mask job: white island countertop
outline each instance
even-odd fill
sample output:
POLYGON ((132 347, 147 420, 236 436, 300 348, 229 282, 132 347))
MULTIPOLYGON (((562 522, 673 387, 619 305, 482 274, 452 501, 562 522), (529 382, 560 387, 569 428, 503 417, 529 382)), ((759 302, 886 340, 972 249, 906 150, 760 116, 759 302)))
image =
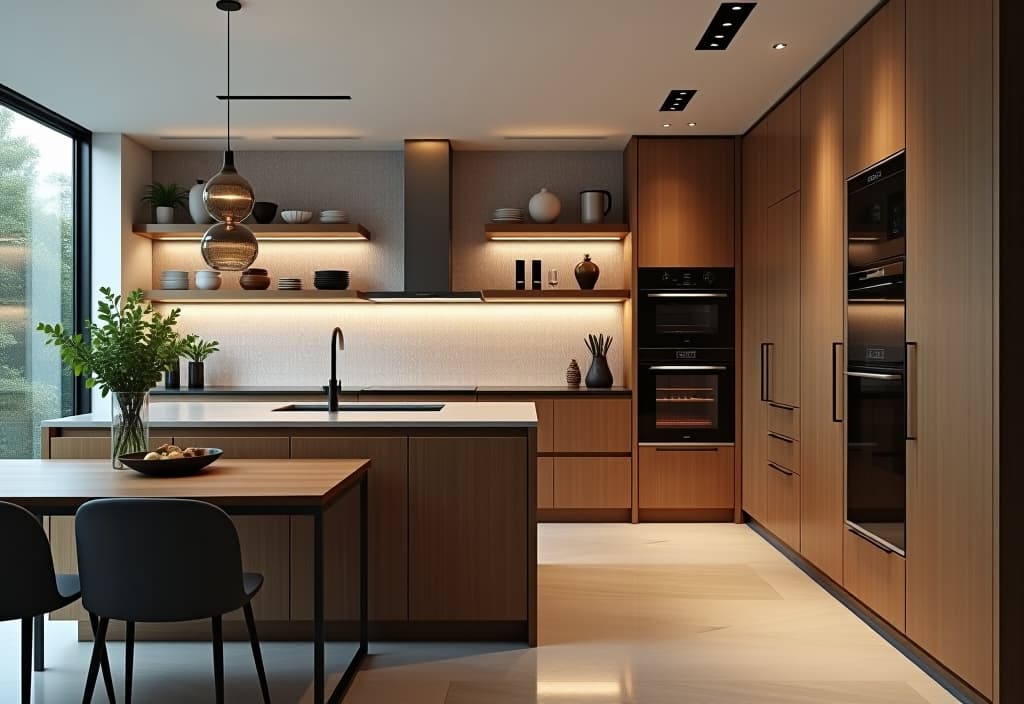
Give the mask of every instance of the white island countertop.
MULTIPOLYGON (((468 428, 537 427, 535 404, 526 402, 472 402, 402 403, 403 406, 443 406, 440 411, 405 411, 344 410, 334 414, 323 411, 273 411, 288 403, 283 400, 275 403, 248 403, 166 402, 150 404, 149 425, 154 428, 208 427, 213 428, 271 428, 308 427, 329 428, 386 427, 401 428, 416 427, 429 428, 462 427, 468 428)), ((42 427, 71 428, 101 428, 110 426, 111 416, 108 408, 97 412, 44 421, 42 427)), ((377 402, 350 403, 342 402, 342 406, 362 406, 368 409, 392 404, 377 402)))

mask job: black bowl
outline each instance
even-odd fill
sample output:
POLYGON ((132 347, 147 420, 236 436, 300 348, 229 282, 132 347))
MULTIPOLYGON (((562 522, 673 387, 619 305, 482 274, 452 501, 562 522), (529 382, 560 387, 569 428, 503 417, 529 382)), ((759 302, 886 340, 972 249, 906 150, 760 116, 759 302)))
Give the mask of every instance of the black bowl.
POLYGON ((255 202, 253 206, 252 214, 257 223, 262 224, 268 224, 272 222, 276 216, 278 205, 272 202, 255 202))
POLYGON ((204 456, 163 460, 147 460, 143 459, 148 452, 139 452, 122 455, 118 459, 126 466, 145 475, 157 477, 173 477, 193 475, 198 473, 222 455, 222 450, 217 448, 207 448, 204 456))

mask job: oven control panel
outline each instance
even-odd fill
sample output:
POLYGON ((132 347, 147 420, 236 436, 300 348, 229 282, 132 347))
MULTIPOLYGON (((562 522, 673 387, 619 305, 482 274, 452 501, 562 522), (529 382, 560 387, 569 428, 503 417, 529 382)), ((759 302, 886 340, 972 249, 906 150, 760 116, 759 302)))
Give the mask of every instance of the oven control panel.
POLYGON ((734 286, 734 270, 730 268, 640 268, 638 280, 640 290, 676 289, 731 290, 734 286))

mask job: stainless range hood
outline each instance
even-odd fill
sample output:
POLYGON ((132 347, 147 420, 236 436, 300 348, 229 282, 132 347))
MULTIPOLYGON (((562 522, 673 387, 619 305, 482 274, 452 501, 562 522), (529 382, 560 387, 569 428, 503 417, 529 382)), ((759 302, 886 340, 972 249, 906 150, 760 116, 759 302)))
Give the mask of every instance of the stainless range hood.
POLYGON ((451 290, 452 180, 452 149, 449 140, 406 140, 404 150, 405 212, 404 273, 404 289, 400 291, 386 291, 368 292, 366 298, 380 303, 439 302, 483 302, 481 291, 465 291, 455 292, 451 290))

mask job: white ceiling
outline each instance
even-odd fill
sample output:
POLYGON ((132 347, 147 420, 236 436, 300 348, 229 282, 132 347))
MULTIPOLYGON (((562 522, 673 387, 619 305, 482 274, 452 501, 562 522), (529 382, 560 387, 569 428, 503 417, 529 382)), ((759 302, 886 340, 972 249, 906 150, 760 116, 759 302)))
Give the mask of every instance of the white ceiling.
MULTIPOLYGON (((761 0, 727 52, 698 52, 693 49, 718 6, 715 0, 243 0, 243 10, 232 16, 233 94, 351 93, 352 102, 237 102, 231 111, 237 149, 352 149, 399 148, 404 138, 451 138, 458 148, 543 148, 620 149, 631 134, 739 134, 747 128, 877 4, 877 0, 761 0), (700 91, 682 114, 657 111, 670 88, 694 88, 700 91), (360 136, 352 141, 281 141, 273 136, 360 136), (604 137, 585 141, 509 141, 508 136, 604 137), (783 52, 770 48, 778 40, 790 44, 783 52)), ((0 0, 0 82, 97 132, 125 132, 153 149, 222 148, 218 141, 167 142, 161 136, 222 136, 226 109, 214 96, 225 91, 225 17, 212 0, 96 0, 54 3, 37 0, 0 0)))

